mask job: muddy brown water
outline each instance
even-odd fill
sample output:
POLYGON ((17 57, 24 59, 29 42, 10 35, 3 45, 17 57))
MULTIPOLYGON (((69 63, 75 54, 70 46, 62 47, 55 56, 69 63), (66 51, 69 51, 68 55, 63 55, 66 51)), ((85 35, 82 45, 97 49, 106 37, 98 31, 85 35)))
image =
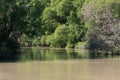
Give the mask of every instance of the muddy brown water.
POLYGON ((0 63, 0 80, 120 80, 120 59, 118 58, 110 59, 99 59, 85 60, 87 59, 81 60, 69 60, 51 61, 30 61, 26 62, 10 63, 0 63))
POLYGON ((22 50, 22 54, 20 57, 20 62, 0 62, 0 80, 120 80, 120 58, 112 58, 110 57, 106 58, 102 55, 91 55, 83 51, 63 50, 59 50, 53 49, 55 50, 47 49, 37 49, 33 48, 35 49, 24 49, 22 50))

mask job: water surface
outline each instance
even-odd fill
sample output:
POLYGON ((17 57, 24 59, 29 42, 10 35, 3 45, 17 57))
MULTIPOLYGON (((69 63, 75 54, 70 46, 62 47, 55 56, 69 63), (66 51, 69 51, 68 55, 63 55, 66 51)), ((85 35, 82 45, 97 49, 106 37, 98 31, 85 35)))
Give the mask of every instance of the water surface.
POLYGON ((103 54, 89 54, 87 50, 80 49, 82 50, 74 49, 56 49, 42 48, 22 48, 21 52, 23 53, 20 55, 20 57, 19 61, 22 60, 22 61, 35 60, 44 61, 48 61, 53 60, 51 61, 58 60, 68 60, 75 59, 73 60, 78 59, 97 59, 102 58, 111 57, 113 56, 106 56, 103 54))
POLYGON ((98 54, 97 57, 97 58, 92 59, 89 54, 82 51, 79 52, 71 50, 65 52, 64 50, 61 50, 39 49, 34 50, 30 49, 24 49, 23 52, 24 54, 21 55, 21 58, 22 62, 13 62, 5 63, 1 62, 0 65, 0 80, 108 80, 120 80, 120 75, 119 77, 120 71, 120 58, 106 58, 102 56, 101 57, 103 58, 98 58, 98 54))

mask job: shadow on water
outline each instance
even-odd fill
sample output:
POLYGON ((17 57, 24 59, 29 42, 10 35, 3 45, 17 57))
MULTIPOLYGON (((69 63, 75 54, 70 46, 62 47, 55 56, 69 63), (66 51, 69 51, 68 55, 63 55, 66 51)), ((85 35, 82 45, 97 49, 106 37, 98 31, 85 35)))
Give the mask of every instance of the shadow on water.
POLYGON ((109 58, 119 58, 120 56, 120 55, 116 55, 104 53, 93 53, 89 52, 89 59, 96 59, 109 58))
POLYGON ((102 54, 94 54, 88 53, 88 52, 83 50, 82 52, 82 50, 78 50, 64 49, 51 49, 37 48, 23 48, 22 51, 22 53, 20 57, 20 61, 35 60, 43 61, 50 60, 62 60, 77 59, 93 59, 108 58, 113 56, 110 56, 102 54))
POLYGON ((18 50, 8 50, 0 53, 0 62, 17 62, 19 59, 21 54, 21 50, 20 49, 18 50))
POLYGON ((22 48, 22 49, 18 51, 11 52, 7 53, 9 52, 6 53, 8 54, 0 55, 0 62, 11 62, 24 61, 28 61, 35 60, 44 61, 59 60, 63 60, 78 59, 94 59, 107 58, 114 57, 114 56, 97 53, 98 54, 93 53, 89 53, 88 51, 81 50, 65 49, 50 49, 46 48, 48 49, 44 48, 22 48))

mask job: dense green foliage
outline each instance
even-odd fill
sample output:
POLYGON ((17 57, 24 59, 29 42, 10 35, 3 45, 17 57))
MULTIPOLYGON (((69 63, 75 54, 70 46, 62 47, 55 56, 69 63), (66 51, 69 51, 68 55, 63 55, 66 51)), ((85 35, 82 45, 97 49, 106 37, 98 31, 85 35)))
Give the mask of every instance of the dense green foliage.
POLYGON ((82 44, 87 44, 84 42, 88 42, 89 49, 94 52, 116 53, 120 52, 119 47, 120 49, 120 41, 119 37, 120 33, 120 22, 119 24, 120 18, 120 0, 0 0, 0 53, 4 53, 4 51, 15 50, 19 48, 21 44, 21 46, 46 46, 64 48, 72 48, 77 47, 82 44))
MULTIPOLYGON (((84 22, 82 20, 81 13, 81 9, 83 4, 85 0, 73 0, 75 1, 69 0, 51 0, 51 2, 49 6, 45 8, 45 11, 44 9, 42 17, 43 25, 44 29, 46 30, 45 32, 47 44, 48 44, 53 47, 69 47, 73 48, 77 42, 82 41, 84 38, 85 34, 87 30, 85 26, 84 27, 84 22)), ((43 36, 42 38, 44 38, 43 36)))
MULTIPOLYGON (((57 0, 45 1, 43 0, 44 4, 39 0, 38 1, 34 1, 34 5, 41 4, 42 6, 40 10, 40 6, 38 6, 39 8, 35 7, 35 5, 33 9, 37 10, 36 9, 36 8, 38 9, 37 12, 33 12, 34 14, 33 16, 29 15, 27 15, 31 17, 31 18, 27 20, 30 21, 28 20, 32 21, 28 24, 31 26, 33 26, 32 30, 36 31, 34 32, 38 31, 38 34, 34 35, 37 42, 37 37, 40 37, 39 44, 42 46, 60 47, 64 48, 65 47, 69 47, 73 48, 77 42, 83 41, 85 38, 85 34, 86 36, 87 29, 84 25, 84 22, 82 21, 81 10, 83 4, 85 0, 74 0, 76 1, 68 0, 61 0, 55 1, 57 0), (39 14, 38 11, 41 10, 41 12, 39 14), (38 16, 36 17, 35 17, 36 15, 38 16), (30 19, 33 18, 33 20, 30 19), (37 21, 37 22, 34 21, 38 20, 37 21), (36 14, 38 13, 38 15, 36 14), (38 3, 35 3, 36 2, 38 3), (35 29, 37 30, 34 30, 35 29)), ((33 41, 29 41, 31 42, 32 45, 33 43, 33 41)), ((32 29, 30 28, 29 28, 30 30, 32 29)), ((27 39, 26 41, 28 41, 27 39)))
POLYGON ((0 0, 0 52, 7 51, 5 50, 13 49, 11 50, 18 48, 19 46, 17 39, 20 35, 23 31, 24 33, 24 29, 26 29, 26 24, 27 22, 25 21, 26 11, 25 12, 26 7, 22 4, 25 4, 25 2, 19 2, 19 4, 17 0, 0 0))

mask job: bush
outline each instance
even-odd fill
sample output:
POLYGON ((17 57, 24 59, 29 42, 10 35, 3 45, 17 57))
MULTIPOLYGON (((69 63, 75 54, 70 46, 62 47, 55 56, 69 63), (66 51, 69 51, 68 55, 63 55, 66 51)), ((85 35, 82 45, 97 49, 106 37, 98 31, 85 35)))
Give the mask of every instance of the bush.
POLYGON ((81 49, 85 49, 87 44, 87 42, 79 42, 75 44, 75 48, 81 49))
POLYGON ((54 37, 55 41, 56 45, 57 45, 62 48, 64 48, 67 44, 69 31, 69 27, 65 25, 59 25, 55 31, 54 35, 55 39, 54 37))
POLYGON ((56 45, 55 40, 54 34, 50 34, 52 35, 47 35, 46 40, 46 44, 50 46, 51 47, 55 47, 55 43, 56 45))
POLYGON ((64 48, 74 48, 74 44, 70 43, 72 42, 67 42, 67 46, 64 48))
POLYGON ((43 35, 41 38, 40 42, 42 46, 45 46, 46 44, 46 35, 43 35))

